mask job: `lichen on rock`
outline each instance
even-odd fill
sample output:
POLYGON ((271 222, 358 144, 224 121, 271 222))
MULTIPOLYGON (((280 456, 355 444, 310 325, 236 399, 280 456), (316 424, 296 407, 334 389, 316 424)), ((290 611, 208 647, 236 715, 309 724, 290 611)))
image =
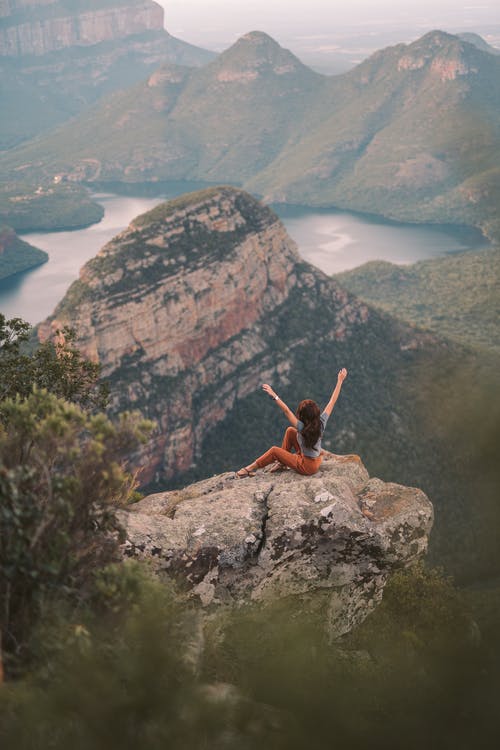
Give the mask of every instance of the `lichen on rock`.
POLYGON ((274 474, 264 471, 251 478, 239 481, 232 472, 216 476, 179 490, 150 495, 120 514, 126 533, 123 556, 148 560, 157 574, 174 578, 206 607, 247 602, 263 602, 290 597, 305 601, 321 598, 327 630, 333 638, 344 634, 360 623, 381 599, 384 586, 391 571, 411 564, 425 553, 433 520, 433 506, 421 490, 370 478, 359 457, 325 454, 319 473, 307 478, 290 471, 274 474))

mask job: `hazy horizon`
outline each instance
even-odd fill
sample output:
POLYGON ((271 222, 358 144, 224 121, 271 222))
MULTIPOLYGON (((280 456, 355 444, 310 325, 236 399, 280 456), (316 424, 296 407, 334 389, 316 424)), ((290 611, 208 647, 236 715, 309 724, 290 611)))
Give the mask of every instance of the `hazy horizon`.
POLYGON ((460 6, 453 0, 421 0, 417 7, 412 3, 402 3, 397 0, 348 0, 333 3, 328 0, 255 0, 251 5, 227 0, 214 0, 210 3, 205 0, 157 0, 165 9, 165 24, 172 33, 191 34, 194 38, 217 30, 235 34, 244 33, 253 29, 306 33, 314 29, 321 33, 372 25, 376 28, 415 27, 452 27, 456 29, 500 25, 500 14, 498 6, 478 0, 467 0, 460 6))
POLYGON ((500 46, 500 13, 495 5, 477 0, 467 0, 458 7, 454 0, 421 0, 417 8, 413 4, 392 0, 345 0, 333 3, 328 0, 255 0, 252 4, 223 0, 157 0, 165 8, 165 27, 172 34, 188 42, 219 52, 228 47, 242 35, 253 30, 264 31, 297 54, 305 62, 323 72, 341 72, 355 65, 380 48, 401 42, 408 43, 436 28, 453 33, 472 31, 480 34, 493 46, 500 46))

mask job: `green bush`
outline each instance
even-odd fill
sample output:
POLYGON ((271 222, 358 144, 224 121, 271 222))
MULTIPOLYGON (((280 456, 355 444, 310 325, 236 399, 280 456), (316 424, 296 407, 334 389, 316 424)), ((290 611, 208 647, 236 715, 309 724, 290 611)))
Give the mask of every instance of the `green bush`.
POLYGON ((99 382, 100 368, 98 364, 86 360, 74 344, 76 337, 75 331, 67 327, 60 331, 55 341, 48 341, 29 348, 31 326, 19 318, 8 320, 0 312, 0 365, 2 376, 0 387, 0 402, 4 399, 18 395, 28 398, 34 386, 47 389, 58 396, 86 408, 98 407, 102 408, 107 404, 108 390, 106 385, 99 382))
POLYGON ((294 598, 285 603, 220 610, 205 618, 202 629, 199 610, 175 593, 171 585, 154 579, 137 562, 107 567, 94 577, 92 608, 76 612, 57 633, 61 648, 51 670, 38 673, 28 681, 8 684, 0 694, 0 743, 11 750, 62 750, 69 746, 81 750, 135 750, 138 744, 146 750, 241 750, 330 750, 334 748, 398 750, 403 747, 415 750, 425 747, 466 750, 474 746, 488 746, 489 733, 496 727, 495 697, 498 689, 498 652, 487 652, 470 633, 468 613, 456 589, 441 573, 420 566, 397 574, 388 585, 386 599, 357 632, 332 645, 308 605, 294 598))
POLYGON ((67 594, 80 595, 91 570, 109 560, 114 553, 118 528, 114 509, 127 501, 135 487, 135 476, 127 468, 128 458, 149 433, 150 425, 137 415, 124 414, 116 426, 101 414, 90 416, 79 407, 36 387, 30 396, 4 400, 0 405, 0 514, 0 623, 5 665, 12 674, 28 658, 30 635, 44 599, 67 594))

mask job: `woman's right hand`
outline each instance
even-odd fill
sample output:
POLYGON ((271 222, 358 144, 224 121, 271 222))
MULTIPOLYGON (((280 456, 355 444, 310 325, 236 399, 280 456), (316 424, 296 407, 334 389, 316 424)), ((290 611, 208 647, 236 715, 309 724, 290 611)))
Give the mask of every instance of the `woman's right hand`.
POLYGON ((347 376, 347 370, 346 368, 342 368, 339 372, 338 374, 338 378, 337 379, 339 383, 343 383, 343 382, 347 376))
POLYGON ((263 384, 262 387, 263 390, 270 396, 274 398, 276 397, 276 395, 274 391, 270 385, 268 384, 263 384))

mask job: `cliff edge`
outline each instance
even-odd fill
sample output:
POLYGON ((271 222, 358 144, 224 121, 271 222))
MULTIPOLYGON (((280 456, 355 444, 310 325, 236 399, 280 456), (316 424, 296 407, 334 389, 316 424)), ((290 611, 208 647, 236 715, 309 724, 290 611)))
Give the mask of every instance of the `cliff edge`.
POLYGON ((402 392, 410 371, 434 361, 440 346, 433 337, 380 315, 344 291, 337 282, 302 260, 279 218, 249 194, 231 187, 216 187, 167 202, 137 218, 83 267, 78 278, 50 318, 38 327, 42 341, 67 324, 78 332, 78 345, 85 356, 99 363, 111 389, 110 412, 115 415, 132 407, 159 425, 149 447, 141 480, 150 490, 172 488, 222 471, 266 450, 270 439, 278 442, 283 426, 282 416, 262 395, 260 387, 264 381, 279 385, 281 397, 292 405, 307 395, 325 404, 331 392, 331 380, 343 365, 353 373, 338 410, 339 424, 326 436, 324 448, 347 453, 358 447, 370 462, 375 450, 399 466, 410 466, 420 435, 407 415, 415 413, 415 395, 402 392))
POLYGON ((299 476, 290 470, 278 473, 260 472, 254 477, 238 481, 232 472, 216 476, 182 489, 150 495, 120 514, 127 536, 123 549, 124 556, 148 560, 157 573, 181 581, 206 608, 222 604, 296 597, 313 608, 320 606, 332 637, 340 636, 361 622, 380 600, 389 574, 395 569, 409 565, 425 553, 433 520, 433 506, 421 490, 370 478, 359 457, 354 455, 342 456, 326 453, 320 471, 312 477, 299 476))

